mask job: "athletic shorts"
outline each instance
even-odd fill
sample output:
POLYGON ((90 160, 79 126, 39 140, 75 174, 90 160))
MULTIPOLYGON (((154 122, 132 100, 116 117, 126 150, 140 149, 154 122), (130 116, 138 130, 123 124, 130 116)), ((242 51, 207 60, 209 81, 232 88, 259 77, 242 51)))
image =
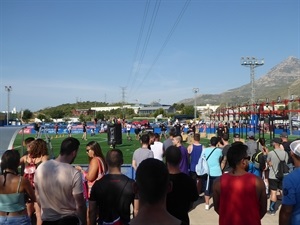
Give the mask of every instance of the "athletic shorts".
POLYGON ((276 191, 279 190, 277 189, 282 190, 282 181, 280 181, 276 179, 268 179, 269 181, 269 186, 270 190, 276 191))

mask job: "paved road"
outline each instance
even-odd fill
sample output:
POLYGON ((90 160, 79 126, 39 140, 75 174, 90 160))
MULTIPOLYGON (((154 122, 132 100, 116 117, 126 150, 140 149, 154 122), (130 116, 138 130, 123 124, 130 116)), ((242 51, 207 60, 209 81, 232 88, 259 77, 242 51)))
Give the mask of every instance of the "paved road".
MULTIPOLYGON (((204 207, 205 206, 203 197, 202 199, 201 197, 197 202, 194 203, 194 209, 190 211, 189 215, 190 219, 190 225, 218 225, 218 215, 214 210, 212 202, 212 199, 210 200, 211 206, 210 210, 208 211, 205 210, 204 207)), ((272 216, 267 213, 262 220, 262 225, 278 225, 278 220, 279 212, 278 210, 274 216, 272 216)), ((269 203, 269 198, 268 201, 269 203)))

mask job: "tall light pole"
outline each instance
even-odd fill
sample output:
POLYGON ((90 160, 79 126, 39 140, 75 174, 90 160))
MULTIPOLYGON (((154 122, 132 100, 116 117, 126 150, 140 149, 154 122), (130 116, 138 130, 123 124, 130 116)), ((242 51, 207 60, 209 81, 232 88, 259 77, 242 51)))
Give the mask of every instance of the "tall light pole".
POLYGON ((255 103, 255 88, 254 84, 255 78, 255 70, 254 70, 256 67, 264 65, 264 59, 257 59, 254 57, 241 57, 241 65, 244 66, 250 67, 250 74, 251 92, 251 96, 250 103, 252 107, 255 103))
POLYGON ((292 130, 293 132, 292 125, 292 112, 291 114, 292 107, 292 103, 294 100, 294 95, 292 94, 290 94, 290 86, 288 89, 288 97, 290 98, 289 101, 288 105, 289 113, 289 117, 288 115, 289 121, 289 125, 290 135, 292 135, 292 130))
POLYGON ((195 95, 194 96, 194 119, 196 119, 196 96, 199 91, 199 88, 193 88, 193 91, 195 95))
POLYGON ((12 91, 12 87, 10 86, 5 86, 5 92, 6 90, 8 94, 7 95, 7 125, 9 125, 9 117, 10 103, 10 92, 12 91))

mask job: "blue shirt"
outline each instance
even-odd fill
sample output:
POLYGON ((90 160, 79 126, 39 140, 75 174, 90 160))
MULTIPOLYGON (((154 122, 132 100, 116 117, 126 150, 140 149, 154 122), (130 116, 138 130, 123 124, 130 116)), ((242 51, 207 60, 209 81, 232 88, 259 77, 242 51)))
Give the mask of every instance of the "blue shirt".
POLYGON ((207 162, 209 169, 209 175, 214 177, 221 176, 222 174, 221 168, 220 165, 220 158, 221 158, 223 154, 222 155, 222 151, 220 148, 211 147, 207 148, 206 148, 203 150, 204 152, 206 160, 208 158, 207 162), (210 156, 210 154, 214 149, 214 151, 210 156), (208 157, 209 155, 209 159, 208 157))
POLYGON ((194 172, 196 171, 195 168, 198 163, 200 157, 202 152, 202 147, 201 143, 200 145, 194 145, 193 143, 193 148, 191 153, 190 156, 190 171, 194 172))
POLYGON ((299 225, 300 223, 300 168, 296 168, 289 174, 284 177, 283 182, 283 195, 282 204, 286 205, 293 206, 293 210, 290 225, 299 225))

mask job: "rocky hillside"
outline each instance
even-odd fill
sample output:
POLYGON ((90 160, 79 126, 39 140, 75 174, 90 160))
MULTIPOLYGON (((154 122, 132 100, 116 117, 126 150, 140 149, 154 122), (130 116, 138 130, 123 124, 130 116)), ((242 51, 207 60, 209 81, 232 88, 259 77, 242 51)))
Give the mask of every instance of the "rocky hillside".
MULTIPOLYGON (((269 72, 257 80, 255 80, 255 95, 257 100, 265 101, 267 96, 270 100, 276 100, 279 95, 283 99, 288 98, 289 94, 300 96, 300 60, 294 57, 290 57, 285 60, 272 68, 269 72)), ((197 100, 197 104, 201 105, 208 104, 220 104, 224 103, 231 104, 241 104, 249 101, 251 94, 251 86, 249 83, 238 88, 232 89, 222 93, 214 95, 210 94, 205 94, 198 96, 197 100)), ((181 100, 179 103, 183 103, 189 105, 194 105, 194 98, 181 100)))

